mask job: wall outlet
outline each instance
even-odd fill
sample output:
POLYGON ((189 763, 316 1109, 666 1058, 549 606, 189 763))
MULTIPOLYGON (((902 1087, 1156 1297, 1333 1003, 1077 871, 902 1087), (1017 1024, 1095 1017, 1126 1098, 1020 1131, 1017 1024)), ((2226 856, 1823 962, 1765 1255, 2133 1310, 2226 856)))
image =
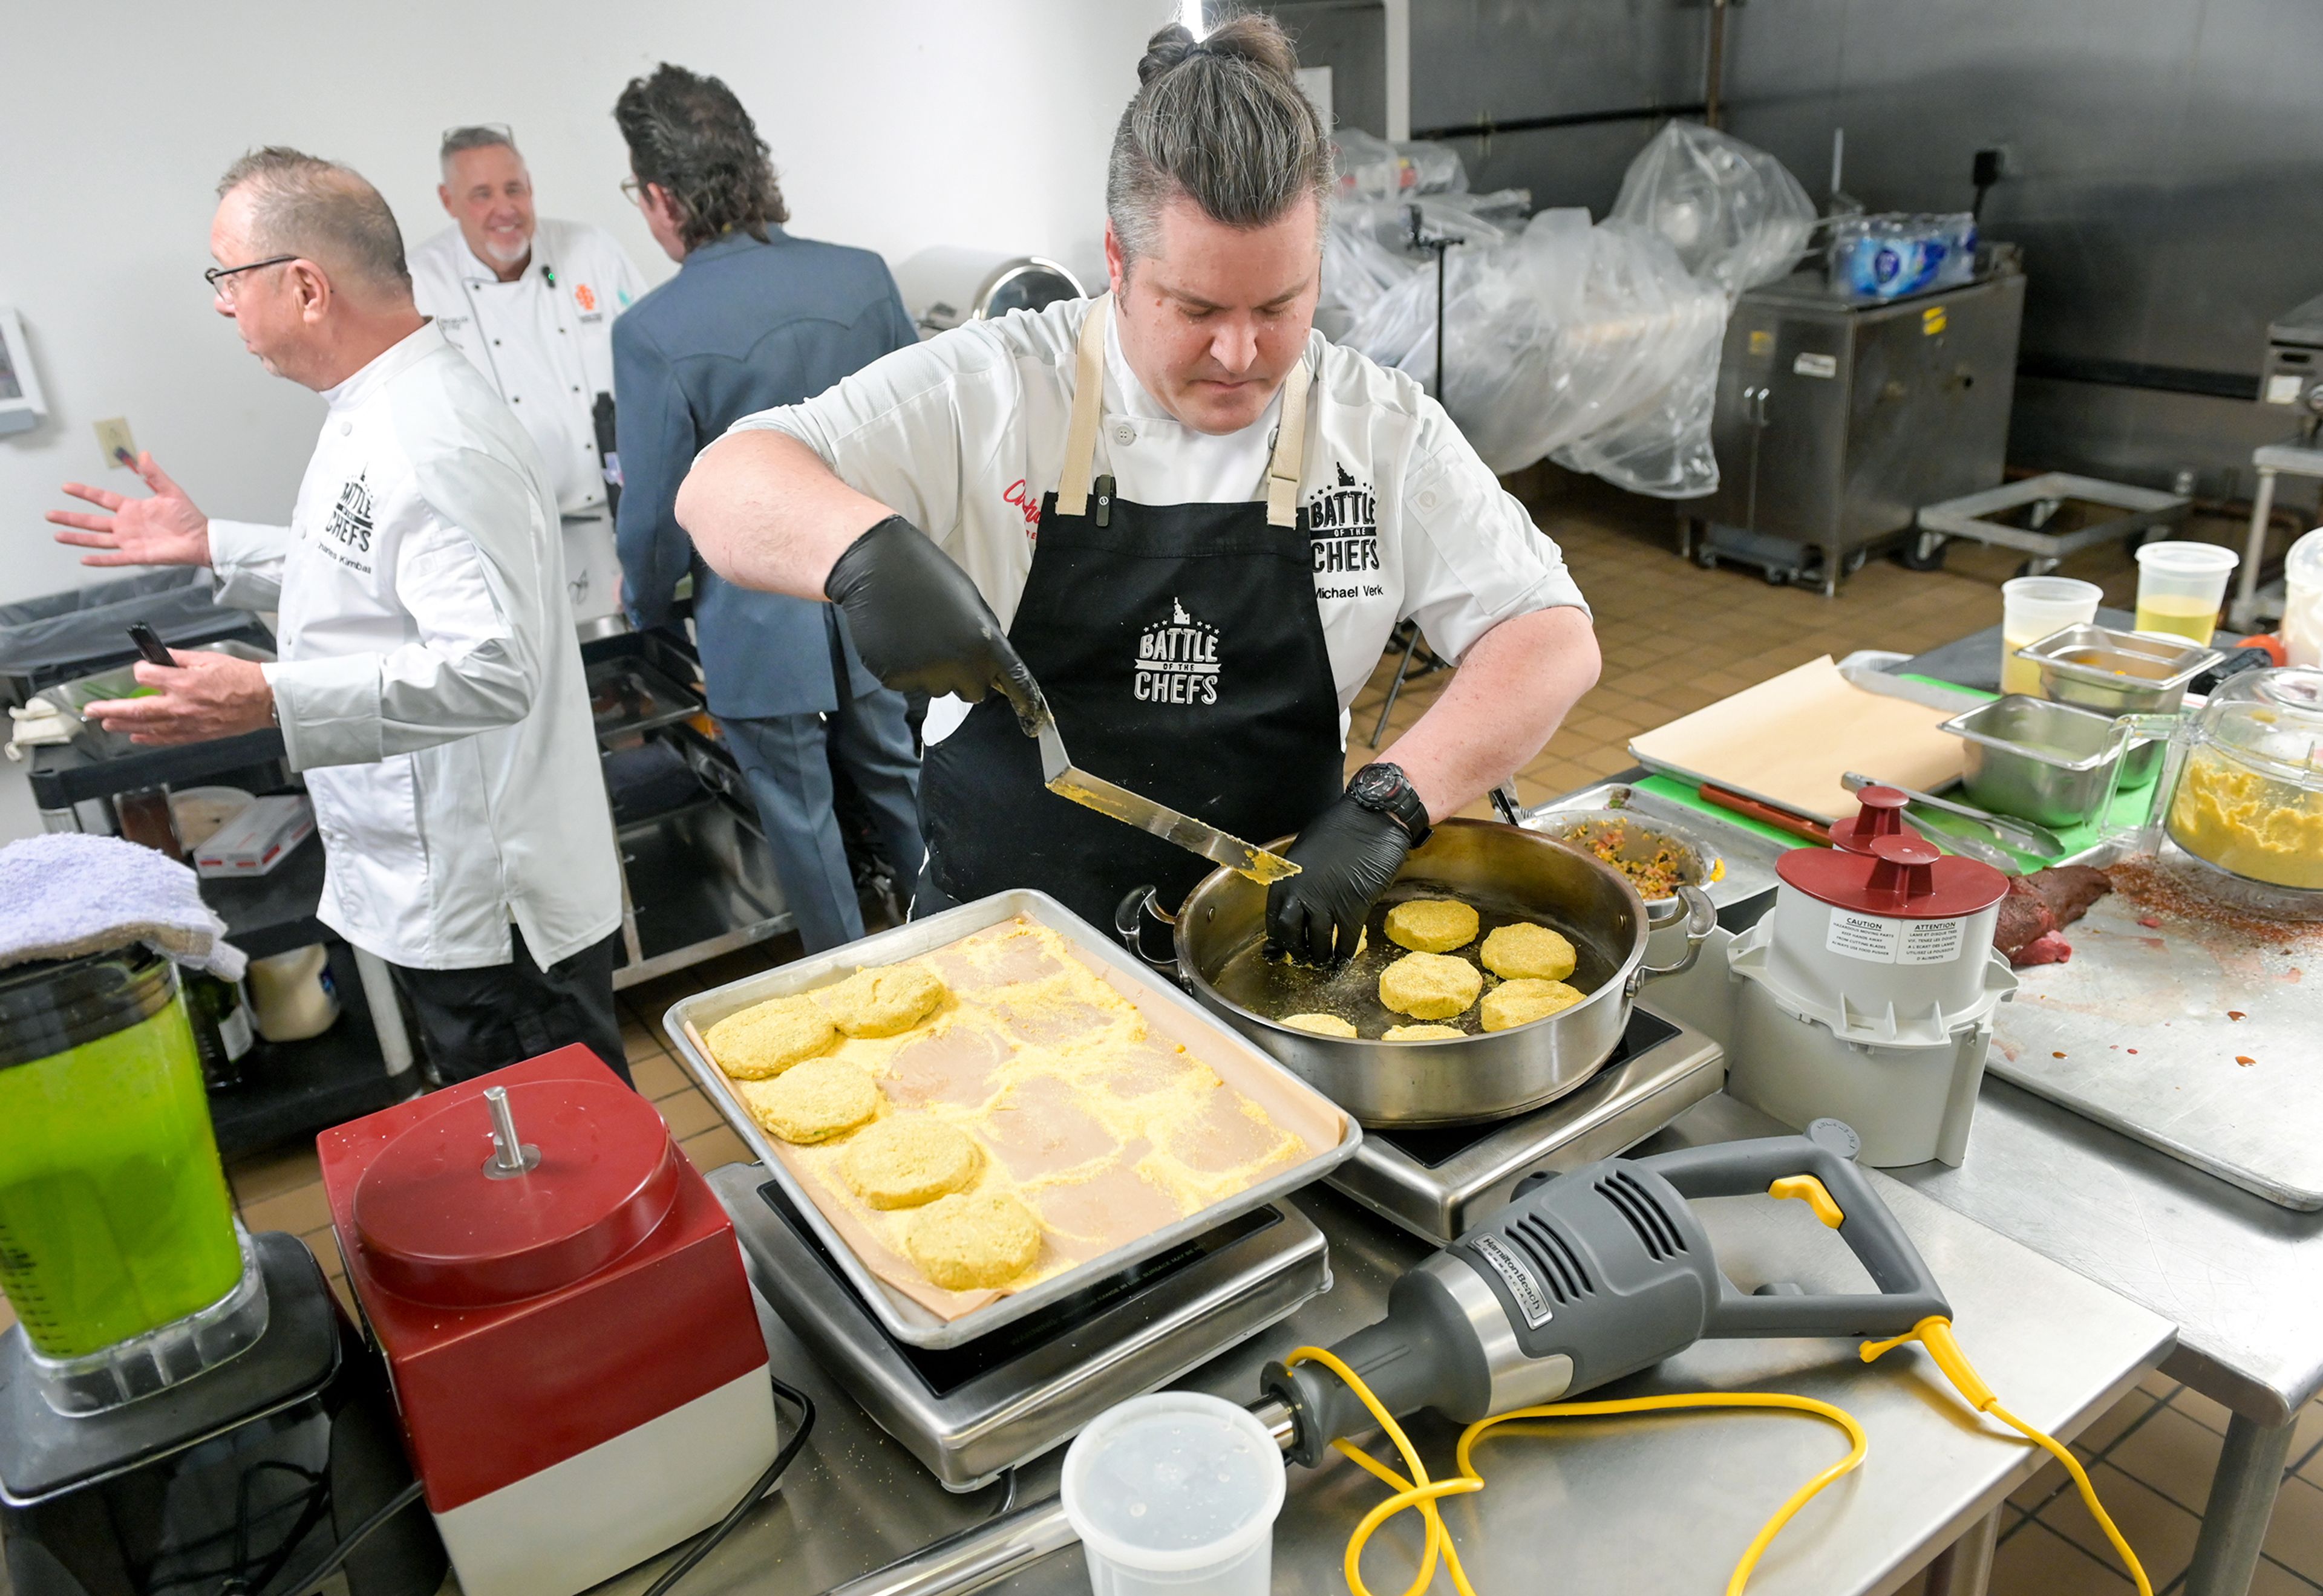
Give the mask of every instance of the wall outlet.
POLYGON ((94 427, 101 451, 109 467, 134 470, 139 453, 127 421, 120 417, 95 421, 94 427))

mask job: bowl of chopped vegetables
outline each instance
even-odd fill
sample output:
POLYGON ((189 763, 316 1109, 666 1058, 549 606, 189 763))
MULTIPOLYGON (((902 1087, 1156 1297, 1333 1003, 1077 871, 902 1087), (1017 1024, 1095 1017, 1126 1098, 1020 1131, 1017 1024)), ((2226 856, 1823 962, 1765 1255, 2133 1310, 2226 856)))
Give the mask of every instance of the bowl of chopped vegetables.
POLYGON ((1694 885, 1706 889, 1724 875, 1723 859, 1696 837, 1676 827, 1614 809, 1591 809, 1556 812, 1528 820, 1526 827, 1578 848, 1622 872, 1651 909, 1659 909, 1675 901, 1678 885, 1694 885))

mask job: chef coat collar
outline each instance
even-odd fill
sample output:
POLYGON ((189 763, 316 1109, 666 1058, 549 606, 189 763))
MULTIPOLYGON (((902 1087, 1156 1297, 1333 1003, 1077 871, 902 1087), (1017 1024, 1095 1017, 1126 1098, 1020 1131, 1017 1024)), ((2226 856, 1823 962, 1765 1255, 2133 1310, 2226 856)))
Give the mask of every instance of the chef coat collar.
POLYGON ((334 411, 361 405, 395 374, 446 344, 442 333, 431 316, 418 329, 381 353, 335 387, 322 391, 328 407, 334 411))
MULTIPOLYGON (((1106 409, 1116 414, 1184 426, 1146 391, 1125 359, 1119 342, 1117 316, 1108 316, 1106 331, 1106 353, 1107 389, 1105 398, 1106 409)), ((1253 434, 1270 440, 1278 423, 1283 400, 1280 386, 1266 408, 1249 427, 1229 435, 1195 435, 1215 437, 1222 446, 1253 434)))

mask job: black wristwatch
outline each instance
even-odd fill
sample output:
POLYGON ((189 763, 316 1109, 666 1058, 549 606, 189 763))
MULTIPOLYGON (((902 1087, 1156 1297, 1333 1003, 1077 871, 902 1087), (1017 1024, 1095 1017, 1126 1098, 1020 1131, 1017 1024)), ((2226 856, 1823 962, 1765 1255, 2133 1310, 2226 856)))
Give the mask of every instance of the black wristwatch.
POLYGON ((1345 795, 1367 810, 1390 816, 1402 826, 1415 848, 1425 843, 1431 830, 1427 807, 1400 766, 1390 763, 1373 763, 1360 769, 1349 782, 1345 795))

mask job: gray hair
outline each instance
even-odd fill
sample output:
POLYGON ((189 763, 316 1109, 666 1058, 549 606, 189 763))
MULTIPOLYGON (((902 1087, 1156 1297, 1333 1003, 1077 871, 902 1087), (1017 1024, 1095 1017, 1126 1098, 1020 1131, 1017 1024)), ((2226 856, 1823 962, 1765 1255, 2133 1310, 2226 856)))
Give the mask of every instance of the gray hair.
POLYGON ((445 132, 439 150, 439 169, 448 181, 453 158, 469 150, 504 147, 521 159, 510 128, 506 125, 487 124, 459 126, 445 132))
POLYGON ((1332 150, 1318 113, 1296 83, 1297 56, 1288 35, 1274 19, 1255 13, 1231 16, 1198 42, 1182 25, 1172 24, 1152 34, 1138 69, 1142 86, 1119 121, 1110 159, 1106 193, 1108 217, 1125 255, 1134 260, 1155 248, 1160 212, 1182 195, 1217 221, 1239 228, 1258 228, 1278 220, 1308 194, 1327 216, 1333 187, 1332 150))
POLYGON ((399 230, 389 205, 371 184, 349 168, 287 147, 271 146, 250 151, 229 167, 217 186, 220 198, 247 188, 252 199, 250 244, 263 254, 293 254, 358 279, 374 289, 409 297, 412 287, 399 230))

